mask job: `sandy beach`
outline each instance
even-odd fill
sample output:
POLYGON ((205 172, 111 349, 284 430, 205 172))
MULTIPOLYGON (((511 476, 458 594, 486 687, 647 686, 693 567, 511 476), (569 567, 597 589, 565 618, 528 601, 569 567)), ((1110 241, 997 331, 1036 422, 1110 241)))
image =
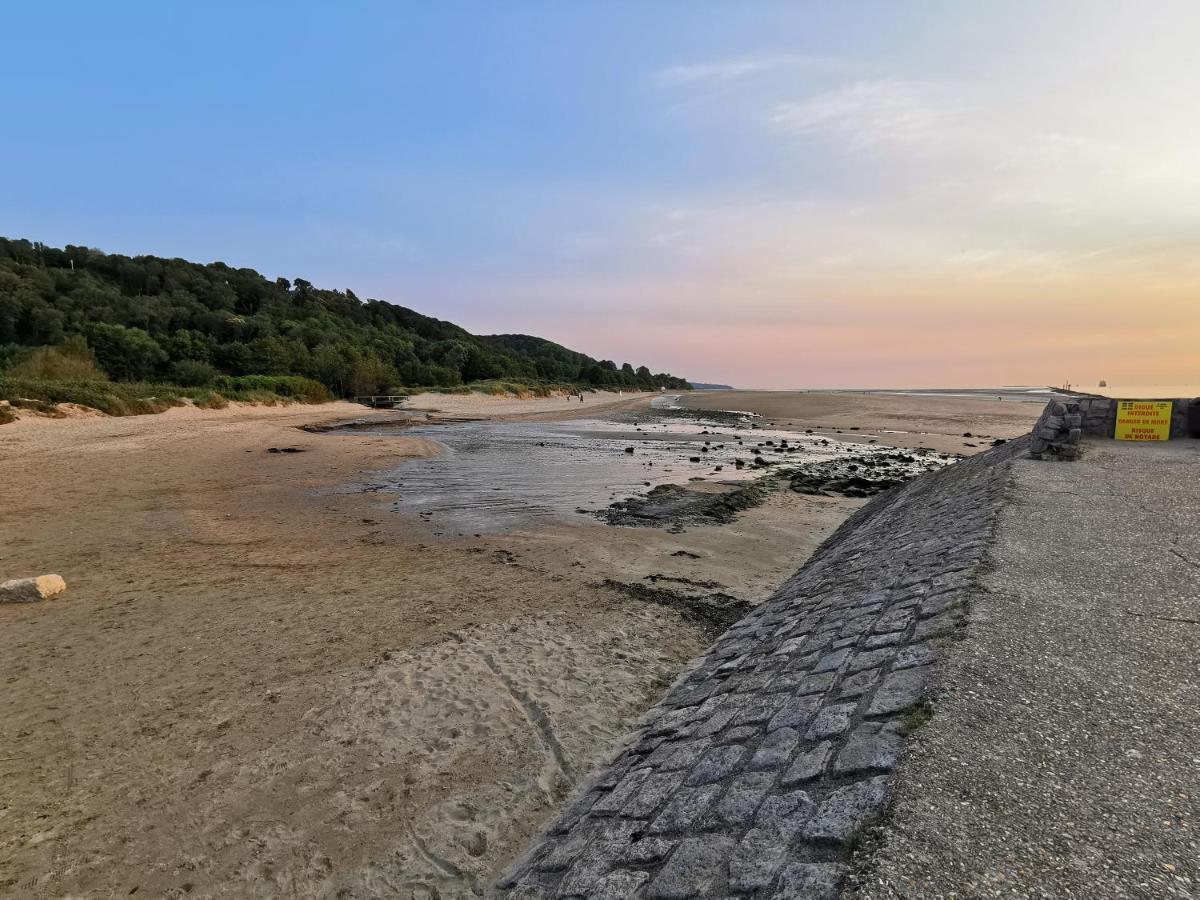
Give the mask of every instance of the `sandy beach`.
MULTIPOLYGON (((752 604, 767 596, 861 501, 780 491, 729 524, 669 529, 611 527, 590 517, 481 536, 433 538, 422 523, 382 508, 376 495, 337 488, 440 450, 434 440, 400 435, 310 433, 299 428, 336 420, 390 415, 343 403, 313 406, 176 409, 158 416, 24 420, 0 428, 0 452, 6 477, 0 485, 0 570, 8 577, 56 572, 70 585, 62 598, 36 605, 0 607, 8 652, 0 660, 6 690, 0 704, 0 892, 26 896, 469 896, 483 891, 566 794, 713 635, 688 609, 617 585, 672 586, 688 597, 714 591, 752 604)), ((1002 437, 1025 431, 1040 408, 992 401, 814 395, 776 396, 739 392, 688 396, 689 405, 753 410, 789 426, 883 431, 892 423, 948 448, 967 430, 1002 437)), ((465 395, 423 395, 407 405, 436 417, 544 420, 646 407, 651 397, 588 395, 582 405, 559 398, 522 401, 465 395)))
POLYGON ((611 411, 645 406, 653 398, 661 396, 660 392, 630 392, 618 393, 598 391, 584 392, 582 401, 575 395, 556 394, 552 396, 521 398, 503 395, 422 393, 411 396, 403 405, 403 409, 451 418, 485 417, 491 419, 510 421, 577 418, 592 415, 599 411, 611 411))
POLYGON ((872 440, 899 447, 927 447, 944 452, 971 455, 987 447, 992 439, 1010 439, 1026 432, 1044 406, 1046 397, 1035 395, 1029 400, 1019 401, 979 392, 977 396, 874 392, 724 391, 682 394, 679 402, 686 407, 701 409, 734 409, 754 412, 777 427, 834 434, 845 440, 872 440))

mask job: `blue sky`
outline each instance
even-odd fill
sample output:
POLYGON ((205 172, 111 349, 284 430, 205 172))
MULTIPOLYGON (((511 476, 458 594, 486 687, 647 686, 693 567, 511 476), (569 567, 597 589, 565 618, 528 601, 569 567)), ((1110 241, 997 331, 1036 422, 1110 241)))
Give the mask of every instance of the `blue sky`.
POLYGON ((413 4, 25 4, 5 10, 0 69, 7 87, 0 148, 0 234, 228 263, 399 302, 481 332, 521 331, 548 336, 598 356, 634 360, 696 378, 765 387, 1009 383, 1071 380, 1174 381, 1192 377, 1200 360, 1178 331, 1196 325, 1200 224, 1197 13, 1184 3, 586 3, 517 2, 413 4))

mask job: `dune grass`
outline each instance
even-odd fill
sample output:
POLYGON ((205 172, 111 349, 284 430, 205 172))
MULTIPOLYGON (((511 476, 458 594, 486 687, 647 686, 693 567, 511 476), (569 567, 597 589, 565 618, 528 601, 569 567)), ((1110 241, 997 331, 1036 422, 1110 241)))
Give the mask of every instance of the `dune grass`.
MULTIPOLYGON (((77 371, 86 377, 48 377, 39 373, 74 374, 59 358, 47 356, 32 365, 12 368, 0 376, 0 401, 7 401, 13 409, 29 409, 44 415, 55 416, 57 404, 69 403, 92 408, 111 416, 153 414, 189 402, 200 408, 224 408, 231 401, 263 404, 327 402, 334 399, 324 385, 314 380, 297 376, 248 375, 244 376, 217 376, 205 387, 191 387, 168 383, 111 381, 81 365, 77 371)), ((390 392, 400 396, 410 396, 425 392, 457 394, 478 394, 524 398, 552 396, 556 393, 575 393, 588 388, 567 384, 532 384, 493 380, 452 387, 405 387, 390 392)), ((11 409, 0 405, 0 425, 14 420, 11 409)))
POLYGON ((525 383, 495 380, 487 380, 452 386, 437 385, 409 386, 392 389, 383 393, 396 396, 409 397, 424 393, 456 395, 481 394, 492 396, 511 396, 521 398, 548 397, 558 393, 577 393, 581 390, 594 390, 594 388, 582 388, 576 385, 553 383, 525 383))
POLYGON ((221 376, 212 387, 192 388, 169 384, 80 379, 31 378, 0 375, 0 400, 6 400, 15 408, 30 409, 53 416, 57 404, 70 403, 93 408, 108 415, 121 416, 159 413, 189 401, 201 408, 223 408, 231 401, 270 404, 286 402, 314 403, 325 402, 332 399, 324 386, 312 380, 294 376, 221 376))
POLYGON ((475 393, 493 396, 511 396, 524 399, 536 397, 542 398, 560 394, 577 394, 582 391, 589 392, 600 390, 621 390, 619 386, 599 387, 567 383, 529 383, 498 380, 486 380, 455 386, 419 386, 399 388, 388 392, 397 396, 411 396, 423 393, 433 393, 462 395, 475 393))

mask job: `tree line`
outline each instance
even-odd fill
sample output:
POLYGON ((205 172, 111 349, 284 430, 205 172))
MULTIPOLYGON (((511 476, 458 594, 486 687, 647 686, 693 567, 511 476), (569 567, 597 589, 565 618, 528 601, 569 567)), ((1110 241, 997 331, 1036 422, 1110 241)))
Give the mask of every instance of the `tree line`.
POLYGON ((252 269, 148 256, 128 257, 72 244, 60 249, 27 240, 0 238, 0 371, 38 347, 68 345, 77 353, 85 347, 105 374, 120 381, 165 381, 201 388, 223 375, 303 376, 314 379, 339 396, 380 393, 405 386, 453 387, 478 381, 497 380, 643 390, 690 388, 686 380, 638 366, 594 359, 550 341, 527 335, 474 336, 456 325, 375 299, 360 300, 353 292, 317 288, 301 278, 269 280, 252 269))

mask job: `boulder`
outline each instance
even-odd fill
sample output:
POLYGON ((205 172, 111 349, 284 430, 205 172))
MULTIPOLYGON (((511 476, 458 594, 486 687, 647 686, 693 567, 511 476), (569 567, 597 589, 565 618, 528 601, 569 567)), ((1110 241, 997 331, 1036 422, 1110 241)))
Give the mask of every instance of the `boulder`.
POLYGON ((15 603, 35 602, 52 598, 66 590, 65 580, 60 575, 52 574, 35 577, 9 580, 0 584, 0 603, 10 602, 15 603))

